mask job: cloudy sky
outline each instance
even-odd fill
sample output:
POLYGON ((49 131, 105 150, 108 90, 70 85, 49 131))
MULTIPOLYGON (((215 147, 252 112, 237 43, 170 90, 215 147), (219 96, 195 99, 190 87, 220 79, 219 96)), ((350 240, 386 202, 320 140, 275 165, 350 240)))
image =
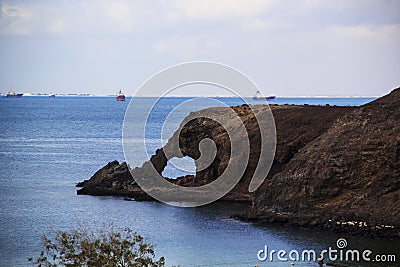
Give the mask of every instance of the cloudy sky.
POLYGON ((240 70, 254 80, 264 92, 280 96, 299 95, 383 95, 400 84, 400 1, 370 0, 335 0, 331 1, 305 0, 301 1, 277 0, 254 1, 244 0, 195 1, 189 0, 154 1, 108 0, 60 0, 12 1, 0 0, 0 91, 4 93, 11 87, 22 92, 84 93, 113 94, 121 88, 130 95, 150 76, 169 66, 188 61, 214 61, 229 65, 240 70))

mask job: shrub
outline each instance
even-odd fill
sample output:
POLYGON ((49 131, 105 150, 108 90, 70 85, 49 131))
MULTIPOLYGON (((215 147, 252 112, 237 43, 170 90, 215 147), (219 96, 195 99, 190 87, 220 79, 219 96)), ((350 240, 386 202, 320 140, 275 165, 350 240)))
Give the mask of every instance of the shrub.
POLYGON ((66 266, 70 267, 79 266, 98 266, 113 267, 118 266, 122 267, 127 266, 139 267, 146 266, 156 267, 160 266, 164 266, 164 259, 162 256, 159 260, 155 260, 155 255, 153 245, 146 243, 142 237, 128 228, 117 228, 112 225, 94 230, 85 225, 79 224, 78 228, 70 231, 52 231, 56 234, 53 240, 44 235, 42 239, 44 248, 37 259, 30 258, 29 261, 36 265, 41 267, 66 266))

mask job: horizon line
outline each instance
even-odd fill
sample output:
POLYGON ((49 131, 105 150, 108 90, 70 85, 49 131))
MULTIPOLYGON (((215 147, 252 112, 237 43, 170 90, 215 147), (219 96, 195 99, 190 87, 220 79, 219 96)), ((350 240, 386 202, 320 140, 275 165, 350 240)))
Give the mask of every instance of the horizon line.
MULTIPOLYGON (((24 93, 23 96, 26 97, 38 97, 43 96, 54 95, 62 97, 114 97, 117 95, 111 94, 101 94, 79 93, 63 93, 59 94, 55 93, 42 93, 30 94, 24 93)), ((377 98, 382 96, 372 95, 374 96, 368 95, 308 95, 297 95, 281 96, 277 95, 276 98, 377 98)), ((211 97, 220 98, 240 98, 236 96, 212 95, 171 95, 169 96, 163 96, 163 98, 207 98, 211 97)), ((133 98, 131 97, 142 98, 156 98, 161 96, 147 95, 136 96, 126 95, 126 97, 133 98)), ((244 96, 242 98, 251 98, 254 96, 244 96)), ((5 93, 0 95, 6 95, 5 93)))

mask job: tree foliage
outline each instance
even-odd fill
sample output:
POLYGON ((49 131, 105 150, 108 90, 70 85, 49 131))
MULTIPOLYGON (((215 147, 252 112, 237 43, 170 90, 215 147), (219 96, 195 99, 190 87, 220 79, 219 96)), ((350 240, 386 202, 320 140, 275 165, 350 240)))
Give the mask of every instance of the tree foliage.
POLYGON ((129 266, 138 267, 149 266, 153 267, 164 266, 164 257, 156 260, 153 245, 146 243, 142 237, 128 228, 117 228, 112 225, 105 227, 93 229, 79 223, 79 227, 70 231, 54 231, 55 235, 54 239, 51 239, 46 236, 42 237, 44 249, 36 259, 30 258, 29 260, 36 265, 42 267, 64 266, 68 267, 83 266, 89 266, 122 267, 129 266))

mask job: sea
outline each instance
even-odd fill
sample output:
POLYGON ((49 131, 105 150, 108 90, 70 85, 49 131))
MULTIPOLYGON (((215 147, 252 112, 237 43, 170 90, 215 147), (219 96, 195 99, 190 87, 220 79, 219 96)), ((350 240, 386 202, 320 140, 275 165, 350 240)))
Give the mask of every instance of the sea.
MULTIPOLYGON (((290 251, 314 250, 320 252, 325 249, 337 249, 337 239, 345 239, 348 249, 371 250, 374 255, 389 255, 399 253, 400 241, 372 239, 276 225, 256 225, 232 219, 231 216, 245 210, 247 206, 241 204, 217 202, 209 205, 193 208, 174 207, 162 203, 126 201, 118 197, 105 197, 77 195, 76 183, 88 179, 101 167, 113 160, 125 161, 121 139, 125 113, 131 100, 117 102, 114 97, 57 97, 53 98, 45 97, 23 97, 19 99, 0 98, 0 266, 31 266, 28 257, 37 257, 42 249, 41 236, 47 235, 51 236, 52 230, 71 230, 81 223, 100 225, 111 223, 121 227, 128 227, 137 232, 155 246, 156 257, 165 257, 167 266, 293 266, 319 266, 313 261, 294 261, 287 257, 290 251), (269 252, 283 250, 287 252, 285 260, 277 259, 277 253, 261 262, 266 246, 269 252)), ((160 99, 147 120, 146 147, 150 155, 167 140, 185 116, 204 106, 193 104, 187 105, 175 112, 170 126, 160 138, 160 130, 164 121, 175 108, 190 98, 170 98, 160 99)), ((298 104, 358 106, 370 102, 375 98, 277 98, 272 104, 298 104)), ((345 262, 350 266, 398 266, 399 258, 396 262, 375 262, 355 261, 345 262)), ((129 107, 140 114, 142 108, 154 103, 153 98, 142 98, 129 107)), ((244 100, 235 98, 217 98, 221 105, 242 105, 244 100)), ((183 170, 167 167, 166 173, 170 177, 176 177, 182 174, 183 170)), ((137 166, 148 159, 138 157, 137 166)))

